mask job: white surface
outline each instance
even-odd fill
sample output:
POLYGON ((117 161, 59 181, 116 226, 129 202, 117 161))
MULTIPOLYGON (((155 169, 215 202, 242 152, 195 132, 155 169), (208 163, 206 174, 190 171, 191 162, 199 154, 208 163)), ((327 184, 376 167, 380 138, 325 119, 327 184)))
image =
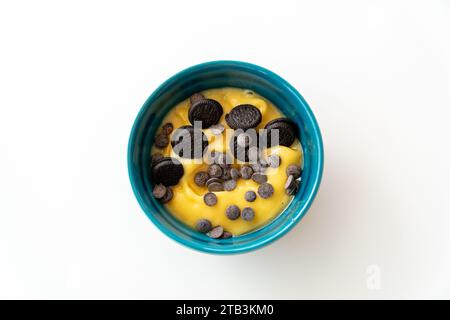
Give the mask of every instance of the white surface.
POLYGON ((450 1, 307 1, 176 1, 129 2, 93 1, 77 2, 0 1, 0 298, 446 298, 450 298, 449 118, 450 96, 450 1), (219 59, 234 59, 252 62, 273 70, 299 89, 313 109, 321 127, 325 145, 326 164, 321 189, 308 215, 294 230, 273 245, 253 253, 236 256, 213 256, 191 251, 166 238, 142 213, 129 185, 126 164, 126 151, 130 128, 143 102, 159 84, 181 69, 197 63, 219 59))

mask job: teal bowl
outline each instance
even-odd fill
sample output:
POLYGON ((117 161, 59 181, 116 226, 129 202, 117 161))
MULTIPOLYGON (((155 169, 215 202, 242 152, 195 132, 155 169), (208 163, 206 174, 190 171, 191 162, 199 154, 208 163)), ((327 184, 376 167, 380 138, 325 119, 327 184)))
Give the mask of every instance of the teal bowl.
POLYGON ((298 91, 282 78, 270 71, 256 65, 235 61, 214 61, 193 66, 178 73, 165 82, 147 99, 136 118, 130 136, 128 148, 128 170, 133 191, 144 212, 163 233, 183 245, 200 251, 217 254, 232 254, 248 252, 264 246, 278 239, 294 227, 307 212, 319 188, 323 169, 323 148, 320 130, 311 109, 298 91), (221 87, 238 87, 252 90, 263 96, 279 107, 285 115, 296 122, 300 129, 300 138, 304 151, 304 167, 301 186, 291 203, 273 220, 259 229, 249 233, 228 239, 212 239, 192 229, 175 218, 157 201, 152 196, 152 182, 149 178, 150 149, 155 132, 169 110, 178 103, 195 93, 208 89, 221 87))

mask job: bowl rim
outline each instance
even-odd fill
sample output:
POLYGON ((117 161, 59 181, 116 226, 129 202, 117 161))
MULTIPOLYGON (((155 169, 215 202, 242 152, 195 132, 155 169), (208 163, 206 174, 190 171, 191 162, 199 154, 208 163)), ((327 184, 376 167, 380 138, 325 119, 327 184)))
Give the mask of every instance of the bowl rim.
POLYGON ((157 87, 153 92, 146 100, 140 109, 134 121, 128 142, 127 151, 127 160, 128 174, 133 192, 141 208, 146 215, 161 232, 171 239, 184 246, 197 251, 216 254, 237 254, 249 252, 261 248, 270 244, 277 240, 287 233, 305 216, 312 204, 317 194, 322 179, 324 163, 324 155, 322 135, 316 119, 311 109, 306 101, 303 97, 291 84, 281 77, 273 72, 267 69, 251 63, 234 60, 215 60, 194 65, 184 69, 174 74, 157 87), (277 232, 257 242, 252 242, 247 245, 235 248, 231 247, 210 247, 194 242, 189 242, 179 237, 167 228, 153 216, 153 212, 147 213, 143 200, 140 195, 133 176, 132 169, 133 164, 132 157, 132 151, 136 138, 137 126, 141 121, 148 107, 149 102, 155 99, 169 85, 176 82, 178 78, 189 74, 197 70, 217 65, 224 65, 230 67, 243 67, 251 69, 255 71, 264 73, 284 86, 288 90, 292 91, 295 96, 297 96, 302 103, 313 129, 313 135, 318 144, 317 163, 318 170, 312 174, 312 188, 306 199, 304 204, 298 211, 292 220, 277 232))

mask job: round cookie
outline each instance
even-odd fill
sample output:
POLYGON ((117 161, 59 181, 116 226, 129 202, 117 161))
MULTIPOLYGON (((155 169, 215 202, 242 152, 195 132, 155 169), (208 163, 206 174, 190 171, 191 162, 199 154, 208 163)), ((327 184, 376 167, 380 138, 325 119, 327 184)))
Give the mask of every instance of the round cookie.
POLYGON ((293 122, 287 118, 278 118, 268 122, 264 128, 267 130, 266 143, 267 141, 267 147, 272 147, 272 141, 271 141, 273 130, 278 130, 279 138, 278 144, 285 146, 291 146, 298 134, 298 129, 294 122, 293 122))
POLYGON ((162 159, 152 167, 151 175, 152 177, 152 181, 155 185, 157 184, 161 184, 165 186, 171 186, 176 185, 183 175, 184 173, 184 169, 181 163, 177 159, 169 157, 165 157, 162 159))
POLYGON ((223 109, 220 103, 215 100, 211 99, 202 99, 194 102, 190 107, 188 113, 188 118, 192 125, 196 121, 201 121, 203 130, 204 129, 208 128, 218 123, 223 113, 223 109))
POLYGON ((171 142, 172 147, 174 152, 181 157, 190 159, 199 158, 203 157, 204 152, 208 146, 208 141, 206 136, 200 129, 196 129, 192 126, 187 125, 178 128, 173 132, 171 142))
POLYGON ((230 128, 235 129, 241 129, 246 130, 251 128, 255 128, 258 124, 259 125, 262 119, 262 115, 259 109, 253 105, 247 104, 242 104, 233 108, 230 113, 226 114, 225 119, 230 128))

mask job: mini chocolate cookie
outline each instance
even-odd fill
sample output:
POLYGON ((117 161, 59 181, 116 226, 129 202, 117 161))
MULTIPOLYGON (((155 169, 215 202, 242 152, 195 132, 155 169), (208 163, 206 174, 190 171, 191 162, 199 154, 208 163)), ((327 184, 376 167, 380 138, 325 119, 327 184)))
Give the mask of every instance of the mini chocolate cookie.
POLYGON ((152 168, 151 174, 153 183, 158 184, 162 184, 166 186, 171 186, 176 185, 185 172, 182 165, 177 159, 169 157, 165 157, 158 161, 152 168))
POLYGON ((178 128, 173 132, 171 140, 171 144, 174 152, 181 157, 191 159, 197 158, 201 158, 205 152, 208 146, 208 141, 206 136, 200 129, 196 129, 192 126, 187 125, 178 128))
POLYGON ((200 121, 202 124, 202 128, 205 129, 210 127, 218 123, 223 113, 223 109, 221 105, 218 101, 211 99, 202 99, 193 103, 189 109, 188 114, 189 120, 193 125, 195 121, 200 121))
POLYGON ((243 104, 235 107, 225 116, 225 120, 229 126, 233 129, 241 129, 246 130, 250 128, 255 128, 260 123, 262 119, 262 115, 259 109, 253 105, 247 104, 243 104))
POLYGON ((266 142, 266 146, 269 147, 277 145, 291 146, 295 139, 298 135, 298 129, 294 122, 293 122, 287 118, 278 118, 268 122, 265 127, 267 131, 266 142), (272 136, 276 140, 275 132, 278 132, 278 145, 277 141, 272 141, 272 136))

